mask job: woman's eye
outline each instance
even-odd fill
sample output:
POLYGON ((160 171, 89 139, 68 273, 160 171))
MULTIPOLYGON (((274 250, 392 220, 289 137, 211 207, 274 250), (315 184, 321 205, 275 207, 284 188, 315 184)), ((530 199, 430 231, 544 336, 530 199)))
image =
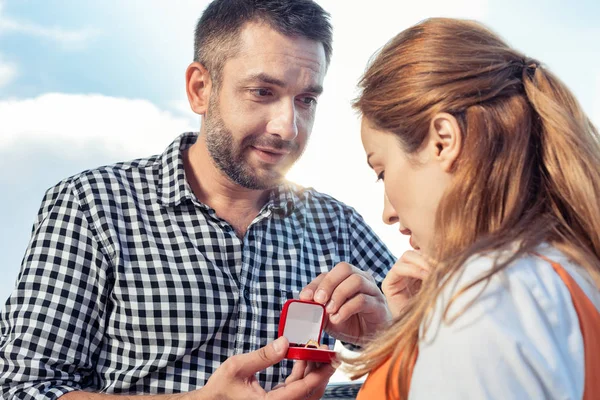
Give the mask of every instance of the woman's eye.
POLYGON ((377 176, 377 182, 385 180, 384 179, 384 171, 381 171, 377 176))

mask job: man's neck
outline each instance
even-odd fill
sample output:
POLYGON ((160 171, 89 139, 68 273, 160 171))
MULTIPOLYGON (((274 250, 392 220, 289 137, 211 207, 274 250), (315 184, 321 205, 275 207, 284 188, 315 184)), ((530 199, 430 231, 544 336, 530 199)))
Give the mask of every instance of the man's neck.
POLYGON ((188 149, 182 152, 186 178, 193 192, 198 200, 214 209, 218 216, 232 225, 238 236, 243 237, 249 225, 258 214, 268 199, 269 190, 253 190, 245 188, 231 181, 213 162, 210 156, 203 137, 199 137, 195 144, 188 149))

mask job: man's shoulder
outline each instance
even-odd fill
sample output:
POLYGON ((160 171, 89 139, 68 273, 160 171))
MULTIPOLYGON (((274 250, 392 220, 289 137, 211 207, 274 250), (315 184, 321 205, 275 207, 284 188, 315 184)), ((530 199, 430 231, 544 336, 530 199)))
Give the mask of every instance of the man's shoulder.
POLYGON ((151 177, 160 173, 156 168, 160 165, 157 162, 161 156, 155 155, 155 156, 114 163, 83 171, 75 175, 70 178, 74 183, 84 185, 90 185, 98 188, 111 186, 115 183, 122 184, 130 183, 135 184, 135 180, 139 177, 151 177))
POLYGON ((160 172, 159 167, 160 155, 109 164, 90 169, 85 170, 62 180, 48 190, 50 192, 60 190, 60 188, 70 187, 76 196, 82 198, 88 198, 92 197, 97 198, 116 193, 145 191, 158 180, 160 172))

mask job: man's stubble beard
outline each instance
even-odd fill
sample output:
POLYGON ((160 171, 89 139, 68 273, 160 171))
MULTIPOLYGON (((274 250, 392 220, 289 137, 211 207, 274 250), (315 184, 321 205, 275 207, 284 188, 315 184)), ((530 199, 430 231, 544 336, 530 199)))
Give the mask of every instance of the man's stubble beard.
POLYGON ((218 104, 212 95, 204 122, 207 148, 214 164, 235 183, 245 188, 255 190, 265 190, 273 188, 283 181, 287 172, 300 156, 297 144, 276 139, 269 139, 252 136, 245 137, 237 148, 231 131, 226 127, 218 109, 218 104), (290 164, 279 170, 268 170, 268 176, 261 176, 249 165, 244 157, 251 145, 258 143, 278 149, 291 149, 290 157, 296 157, 290 164))

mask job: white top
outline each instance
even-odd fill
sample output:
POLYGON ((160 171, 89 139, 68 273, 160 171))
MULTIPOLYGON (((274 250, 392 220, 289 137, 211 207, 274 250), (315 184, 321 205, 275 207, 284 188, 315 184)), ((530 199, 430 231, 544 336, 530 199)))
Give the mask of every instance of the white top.
MULTIPOLYGON (((454 321, 441 322, 441 315, 451 295, 492 267, 492 257, 478 257, 467 262, 463 274, 443 294, 438 301, 432 316, 430 328, 419 345, 419 353, 411 381, 409 399, 582 399, 584 384, 584 356, 583 341, 578 319, 568 289, 549 263, 536 256, 531 255, 517 260, 502 272, 494 275, 486 288, 482 283, 460 296, 450 309, 448 317, 456 316, 470 300, 483 290, 481 296, 454 321)), ((543 244, 537 252, 562 265, 600 311, 600 293, 587 272, 572 263, 559 250, 543 244)))

